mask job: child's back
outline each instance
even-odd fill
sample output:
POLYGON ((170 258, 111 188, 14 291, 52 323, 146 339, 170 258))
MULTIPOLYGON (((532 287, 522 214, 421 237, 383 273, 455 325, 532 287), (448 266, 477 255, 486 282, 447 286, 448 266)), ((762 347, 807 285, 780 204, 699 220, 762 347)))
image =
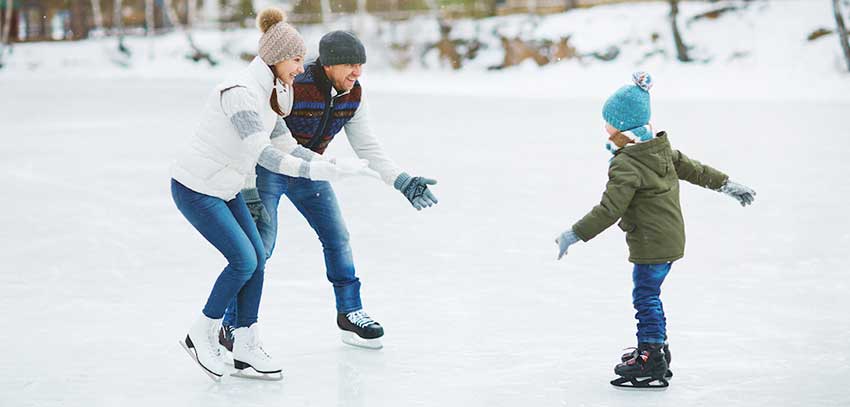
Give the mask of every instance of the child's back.
POLYGON ((559 259, 567 253, 568 247, 579 240, 588 241, 618 221, 618 225, 625 233, 630 252, 629 262, 634 263, 632 275, 634 286, 632 294, 638 322, 638 346, 634 352, 622 356, 622 362, 615 367, 615 373, 621 377, 610 382, 615 386, 636 387, 667 387, 666 378, 673 374, 668 370, 670 360, 664 312, 660 298, 660 288, 674 261, 683 257, 685 244, 684 224, 679 201, 679 179, 724 193, 736 199, 744 206, 753 202, 755 192, 744 186, 730 181, 724 173, 689 158, 677 150, 672 149, 666 133, 654 134, 650 123, 650 104, 649 91, 652 85, 652 78, 646 73, 637 73, 632 76, 635 84, 622 87, 606 101, 603 111, 609 142, 606 147, 615 156, 610 160, 609 177, 601 202, 580 220, 556 239, 559 249, 559 259))
POLYGON ((573 230, 582 241, 590 240, 619 219, 618 225, 627 235, 627 241, 630 251, 629 261, 634 263, 649 264, 672 262, 683 257, 685 242, 684 224, 680 207, 678 179, 682 179, 707 188, 718 190, 728 180, 728 176, 717 170, 690 159, 677 150, 672 150, 666 133, 661 132, 652 140, 618 150, 610 162, 608 186, 600 204, 573 226, 573 230))

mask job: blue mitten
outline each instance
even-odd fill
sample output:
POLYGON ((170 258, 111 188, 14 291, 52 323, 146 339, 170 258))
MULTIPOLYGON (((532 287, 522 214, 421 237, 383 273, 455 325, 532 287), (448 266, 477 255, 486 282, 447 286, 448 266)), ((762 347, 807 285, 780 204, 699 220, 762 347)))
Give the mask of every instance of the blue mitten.
POLYGON ((408 173, 403 173, 398 176, 394 183, 394 187, 402 193, 414 207, 418 210, 437 204, 438 200, 436 198, 428 188, 428 185, 433 185, 438 184, 436 180, 420 177, 410 177, 408 173))
POLYGON ((248 189, 243 189, 241 193, 256 224, 263 222, 267 224, 271 224, 271 216, 264 206, 259 196, 257 188, 250 188, 248 189))
POLYGON ((558 236, 555 240, 559 247, 559 251, 558 260, 567 254, 568 248, 571 245, 579 241, 581 239, 572 231, 574 230, 570 229, 558 236))
POLYGON ((750 188, 742 184, 737 183, 730 180, 727 181, 718 191, 730 196, 739 201, 740 204, 744 207, 753 203, 756 192, 750 188))

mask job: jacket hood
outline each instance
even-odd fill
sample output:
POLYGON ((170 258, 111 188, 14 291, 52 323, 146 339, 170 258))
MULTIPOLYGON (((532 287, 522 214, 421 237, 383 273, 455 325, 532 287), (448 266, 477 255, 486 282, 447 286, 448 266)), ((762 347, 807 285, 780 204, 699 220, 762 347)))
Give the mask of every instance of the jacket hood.
POLYGON ((645 166, 649 168, 660 176, 665 176, 670 171, 671 161, 671 148, 665 131, 657 133, 656 139, 622 149, 617 153, 627 155, 645 166))

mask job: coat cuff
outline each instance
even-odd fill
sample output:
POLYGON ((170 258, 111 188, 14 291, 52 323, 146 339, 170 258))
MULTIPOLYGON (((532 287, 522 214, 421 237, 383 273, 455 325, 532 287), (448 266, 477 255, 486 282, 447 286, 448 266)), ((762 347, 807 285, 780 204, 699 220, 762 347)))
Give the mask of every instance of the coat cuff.
POLYGON ((402 192, 404 188, 408 185, 411 180, 412 179, 410 175, 405 172, 402 172, 395 180, 393 184, 394 188, 402 192))

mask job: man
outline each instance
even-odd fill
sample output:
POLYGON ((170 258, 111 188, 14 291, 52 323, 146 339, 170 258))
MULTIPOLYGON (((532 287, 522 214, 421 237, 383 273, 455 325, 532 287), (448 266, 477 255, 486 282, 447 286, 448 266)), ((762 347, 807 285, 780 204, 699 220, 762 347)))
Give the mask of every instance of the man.
MULTIPOLYGON (((322 154, 343 128, 354 151, 359 158, 368 161, 368 167, 378 173, 383 181, 399 190, 417 210, 437 204, 437 200, 427 186, 436 184, 435 180, 419 177, 412 177, 399 169, 387 155, 372 132, 368 122, 367 109, 359 79, 366 61, 365 47, 355 35, 343 31, 334 31, 322 37, 319 47, 319 59, 303 67, 305 72, 297 76, 294 83, 294 100, 291 113, 284 119, 288 130, 273 138, 272 144, 291 142, 286 137, 294 138, 299 146, 291 153, 308 163, 313 160, 324 160, 322 154)), ((276 242, 278 205, 282 195, 286 195, 316 232, 323 247, 327 276, 334 289, 337 311, 337 325, 341 329, 343 342, 351 345, 377 349, 382 346, 383 327, 364 312, 360 296, 360 283, 355 274, 348 233, 330 182, 315 181, 278 174, 257 165, 256 190, 242 191, 257 222, 268 256, 272 254, 276 242)), ((232 303, 225 317, 220 339, 223 345, 229 346, 229 330, 238 312, 232 303)))

